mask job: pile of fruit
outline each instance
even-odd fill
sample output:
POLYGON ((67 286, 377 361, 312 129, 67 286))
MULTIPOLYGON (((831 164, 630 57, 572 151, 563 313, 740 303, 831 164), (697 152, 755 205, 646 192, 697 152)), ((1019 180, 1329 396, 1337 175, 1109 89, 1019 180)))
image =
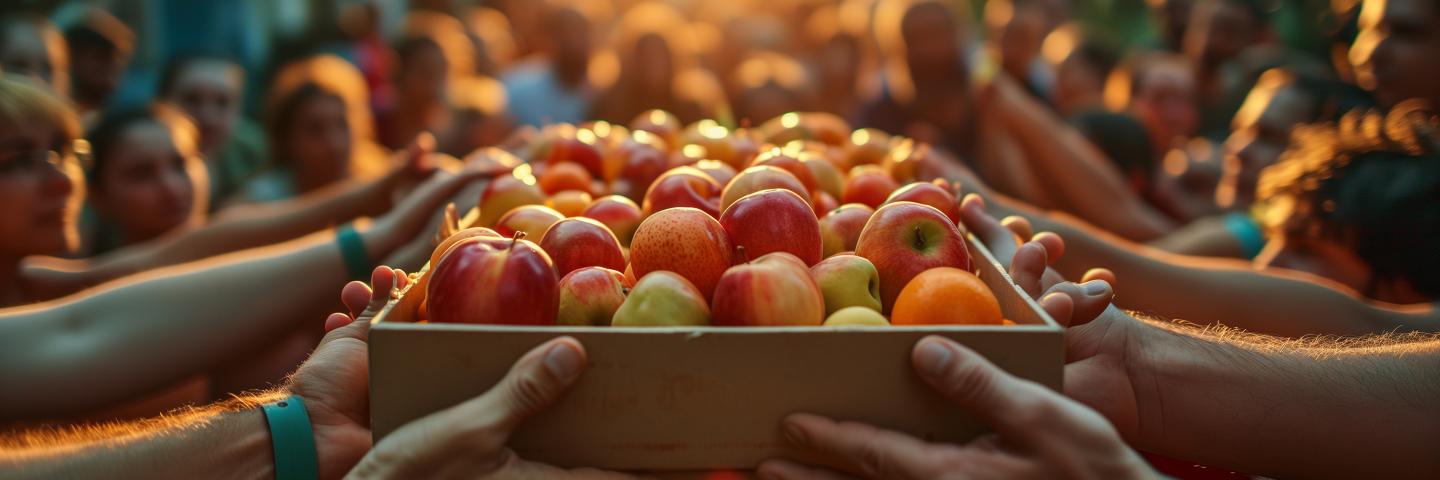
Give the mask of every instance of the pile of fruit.
POLYGON ((516 166, 511 174, 494 179, 480 195, 478 226, 459 231, 441 243, 432 256, 430 268, 417 286, 427 294, 417 317, 428 322, 532 325, 643 326, 769 326, 975 324, 1005 324, 997 299, 975 274, 963 234, 955 192, 943 181, 921 182, 931 152, 925 145, 870 129, 851 130, 841 119, 823 114, 787 114, 757 128, 731 130, 707 120, 683 127, 666 111, 644 113, 627 127, 603 123, 547 126, 529 145, 526 163, 497 148, 480 152, 481 160, 516 166))

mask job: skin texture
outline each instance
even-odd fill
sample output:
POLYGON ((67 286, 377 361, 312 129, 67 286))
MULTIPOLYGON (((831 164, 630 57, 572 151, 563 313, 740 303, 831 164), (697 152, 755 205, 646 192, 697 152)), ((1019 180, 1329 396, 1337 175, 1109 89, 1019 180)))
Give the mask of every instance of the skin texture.
POLYGON ((162 93, 167 101, 179 107, 194 119, 200 131, 200 148, 207 153, 214 153, 228 140, 235 125, 240 120, 243 80, 243 73, 237 65, 224 61, 207 59, 192 62, 178 74, 170 91, 162 93))
POLYGON ((705 212, 692 208, 673 208, 658 212, 645 220, 639 227, 631 244, 631 265, 636 276, 642 280, 650 273, 663 270, 675 272, 690 281, 701 293, 703 298, 710 298, 720 277, 731 264, 733 252, 732 244, 721 224, 705 212))
POLYGON ((145 121, 131 125, 121 136, 120 142, 111 148, 103 171, 95 183, 91 185, 92 203, 106 219, 115 222, 128 242, 143 242, 202 218, 207 210, 209 181, 206 167, 191 140, 158 123, 145 121))
POLYGON ((558 280, 550 259, 540 247, 527 240, 481 236, 464 240, 452 246, 432 272, 426 299, 431 320, 438 323, 457 323, 547 325, 554 324, 558 305, 558 280))
POLYGON ((909 202, 896 202, 879 208, 861 233, 856 249, 856 254, 871 261, 879 273, 881 298, 885 313, 889 312, 900 292, 913 277, 930 268, 946 266, 971 271, 971 261, 960 230, 942 213, 930 206, 909 202))
POLYGON ((773 252, 785 252, 794 255, 808 266, 819 262, 822 257, 822 245, 819 222, 808 205, 799 196, 788 190, 780 189, 769 189, 747 195, 727 207, 719 219, 736 248, 743 247, 746 255, 755 258, 773 252))

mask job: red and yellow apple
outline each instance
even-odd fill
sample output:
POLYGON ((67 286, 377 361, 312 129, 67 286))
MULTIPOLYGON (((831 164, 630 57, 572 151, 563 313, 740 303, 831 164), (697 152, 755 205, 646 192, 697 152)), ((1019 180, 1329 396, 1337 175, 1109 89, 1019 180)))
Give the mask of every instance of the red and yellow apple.
POLYGON ((628 246, 636 228, 644 217, 640 207, 627 197, 616 195, 612 195, 595 199, 579 216, 595 219, 610 228, 620 242, 622 246, 628 246))
POLYGON ((578 216, 584 211, 593 200, 591 194, 585 191, 573 190, 564 190, 553 194, 546 200, 545 204, 568 218, 578 216))
POLYGON ((542 191, 547 194, 553 194, 561 191, 570 190, 590 191, 594 177, 582 165, 572 162, 562 162, 546 166, 538 176, 538 182, 542 191))
POLYGON ((860 234, 874 212, 872 208, 864 204, 850 203, 839 206, 832 210, 819 220, 822 240, 822 256, 829 257, 844 252, 853 252, 856 247, 860 234))
POLYGON ((883 327, 890 326, 889 321, 879 312, 865 307, 853 306, 841 309, 828 315, 823 325, 827 327, 883 327))
POLYGON ((908 282, 922 271, 936 267, 953 267, 971 272, 971 260, 962 233, 943 213, 931 206, 912 202, 902 201, 884 205, 877 209, 862 231, 857 243, 855 253, 873 263, 879 275, 881 298, 885 313, 889 312, 896 298, 908 282))
MULTIPOLYGON (((944 213, 954 223, 959 223, 960 217, 959 204, 955 196, 948 190, 935 183, 916 182, 905 185, 894 191, 887 199, 885 203, 892 203, 900 201, 909 201, 932 206, 944 213)), ((944 180, 937 180, 938 183, 944 180)))
POLYGON ((624 302, 630 286, 622 273, 611 269, 593 266, 577 269, 563 276, 559 282, 559 303, 556 324, 578 326, 609 326, 614 315, 624 302))
POLYGON ((513 209, 500 218, 496 225, 495 230, 500 236, 507 238, 513 236, 515 232, 525 232, 529 239, 541 239, 548 228, 557 222, 565 218, 563 214, 551 208, 540 205, 525 205, 513 209))
POLYGON ((556 269, 557 274, 563 276, 579 268, 595 266, 616 270, 622 270, 626 263, 620 244, 609 228, 597 221, 587 218, 577 217, 563 219, 555 223, 544 233, 540 245, 550 257, 556 269))
POLYGON ((825 303, 819 288, 801 260, 788 253, 777 252, 761 256, 752 261, 733 266, 724 273, 715 289, 712 304, 713 323, 718 326, 818 326, 824 321, 825 303))
POLYGON ((426 302, 430 321, 440 323, 456 323, 546 325, 554 324, 558 308, 558 280, 550 259, 537 244, 523 239, 479 236, 462 240, 451 247, 433 268, 427 290, 426 302))
POLYGON ((659 271, 672 271, 687 279, 702 293, 704 298, 709 298, 724 271, 730 267, 733 253, 732 243, 721 224, 705 211, 688 207, 679 207, 659 211, 646 218, 637 229, 631 243, 630 264, 638 280, 643 280, 649 273, 659 271))
POLYGON ((818 184, 810 168, 805 166, 798 158, 778 148, 773 148, 762 153, 752 162, 752 166, 771 166, 783 169, 796 177, 804 187, 806 192, 813 192, 818 188, 818 184))
POLYGON ((787 171, 774 166, 754 166, 745 169, 735 176, 722 192, 719 206, 722 211, 744 196, 763 190, 775 188, 782 188, 797 193, 808 206, 811 202, 809 191, 794 175, 787 171))
POLYGON ((841 203, 861 203, 875 208, 879 207, 898 186, 897 182, 883 169, 877 166, 869 165, 861 165, 852 169, 844 187, 844 194, 841 199, 841 203))
POLYGON ((546 199, 544 192, 540 189, 529 165, 521 165, 513 170, 510 174, 497 176, 487 184, 480 196, 478 207, 480 211, 478 222, 478 226, 493 227, 503 215, 515 208, 526 205, 542 205, 546 199))
POLYGON ((665 209, 681 207, 696 208, 714 217, 719 215, 718 198, 721 192, 721 185, 702 171, 693 167, 684 166, 670 169, 655 180, 646 193, 642 206, 642 212, 647 217, 665 209))
POLYGON ((808 266, 821 261, 822 247, 819 222, 810 207, 794 192, 783 189, 768 189, 744 196, 726 208, 719 221, 729 236, 731 243, 752 258, 775 252, 787 252, 797 257, 808 266))

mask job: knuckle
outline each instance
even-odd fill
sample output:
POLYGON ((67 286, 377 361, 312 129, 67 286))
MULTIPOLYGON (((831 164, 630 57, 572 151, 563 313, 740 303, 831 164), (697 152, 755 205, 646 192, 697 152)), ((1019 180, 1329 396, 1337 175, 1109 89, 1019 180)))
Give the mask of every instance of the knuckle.
POLYGON ((545 380, 533 372, 526 372, 513 377, 507 398, 508 405, 512 412, 521 415, 528 415, 538 411, 545 405, 549 390, 549 386, 545 380))

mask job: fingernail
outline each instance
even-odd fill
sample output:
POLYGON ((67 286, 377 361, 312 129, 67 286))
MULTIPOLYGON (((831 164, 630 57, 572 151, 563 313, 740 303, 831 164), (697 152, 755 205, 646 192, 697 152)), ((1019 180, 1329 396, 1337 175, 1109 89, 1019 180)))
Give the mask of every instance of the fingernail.
POLYGON ((1093 280, 1082 285, 1081 286, 1085 295, 1093 297, 1109 294, 1110 290, 1110 287, 1108 283, 1102 280, 1093 280))
POLYGON ((921 374, 928 377, 937 378, 943 375, 945 367, 951 355, 949 349, 936 341, 930 341, 921 346, 917 354, 916 362, 921 374))
POLYGON ((804 447, 807 443, 806 436, 799 426, 789 421, 782 422, 782 435, 784 439, 789 445, 797 447, 804 447))
POLYGON ((563 381, 570 381, 578 375, 582 366, 582 360, 578 352, 570 345, 562 343, 551 347, 545 356, 544 363, 547 369, 557 378, 563 381))

